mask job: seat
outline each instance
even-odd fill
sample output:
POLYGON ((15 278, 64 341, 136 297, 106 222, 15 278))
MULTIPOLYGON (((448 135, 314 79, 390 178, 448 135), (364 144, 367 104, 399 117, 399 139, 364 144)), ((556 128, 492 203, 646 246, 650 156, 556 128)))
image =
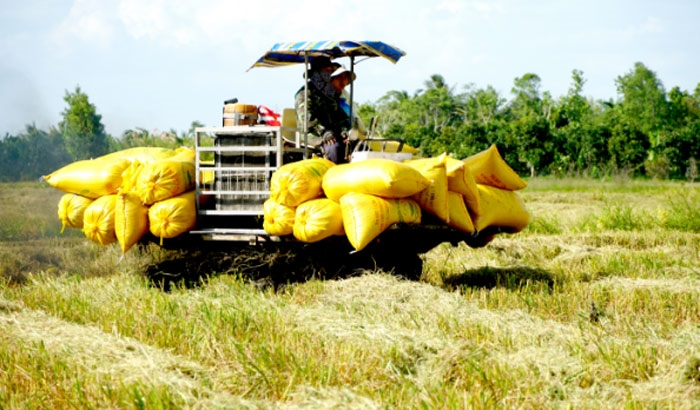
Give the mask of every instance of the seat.
POLYGON ((281 119, 281 135, 285 141, 292 144, 296 147, 301 147, 301 132, 297 125, 297 119, 296 110, 293 108, 284 108, 282 112, 281 119))

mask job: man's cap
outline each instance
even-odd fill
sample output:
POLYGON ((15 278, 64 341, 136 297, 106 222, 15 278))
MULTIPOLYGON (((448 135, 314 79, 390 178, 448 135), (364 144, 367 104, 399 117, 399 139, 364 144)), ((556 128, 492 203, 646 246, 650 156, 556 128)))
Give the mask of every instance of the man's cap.
MULTIPOLYGON (((331 75, 331 78, 342 75, 346 73, 350 76, 351 72, 344 67, 345 66, 340 65, 331 75)), ((351 82, 355 80, 356 79, 356 75, 353 71, 351 79, 351 82)))

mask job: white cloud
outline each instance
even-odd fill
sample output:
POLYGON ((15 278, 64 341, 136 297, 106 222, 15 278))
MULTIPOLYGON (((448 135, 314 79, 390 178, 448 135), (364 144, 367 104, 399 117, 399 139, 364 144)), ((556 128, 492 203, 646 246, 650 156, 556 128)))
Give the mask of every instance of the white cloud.
POLYGON ((254 38, 262 32, 279 30, 278 26, 282 20, 278 14, 280 10, 267 2, 263 1, 253 2, 234 2, 223 0, 216 0, 207 3, 193 12, 192 23, 201 34, 202 38, 210 45, 221 45, 232 47, 234 43, 243 39, 250 39, 250 41, 242 41, 243 45, 255 43, 254 38))
POLYGON ((646 22, 642 23, 639 30, 643 33, 660 33, 664 31, 664 27, 662 23, 658 18, 652 17, 648 17, 646 22))
MULTIPOLYGON (((396 33, 396 24, 406 24, 406 17, 411 14, 407 9, 425 8, 420 1, 414 6, 379 3, 374 0, 299 0, 293 3, 283 0, 276 0, 240 2, 227 0, 205 0, 197 2, 189 0, 120 0, 114 13, 130 37, 154 41, 165 46, 188 45, 198 47, 220 47, 235 50, 243 49, 258 52, 276 42, 315 39, 347 39, 384 37, 384 33, 396 33)), ((449 14, 452 8, 457 7, 465 0, 445 0, 442 12, 449 14)))
POLYGON ((70 10, 68 15, 56 28, 52 34, 52 40, 61 47, 65 49, 69 48, 71 42, 76 39, 82 42, 96 47, 102 49, 108 48, 114 38, 114 31, 109 11, 104 9, 104 3, 97 0, 76 0, 70 10))
POLYGON ((645 37, 658 34, 664 31, 663 25, 659 19, 652 17, 648 17, 647 20, 637 24, 628 26, 623 28, 609 30, 609 35, 614 39, 625 44, 627 44, 639 41, 640 37, 645 37))
POLYGON ((473 64, 481 64, 486 62, 490 59, 488 54, 477 54, 470 57, 470 62, 473 64))
POLYGON ((437 10, 445 10, 452 13, 457 13, 465 8, 465 0, 445 0, 437 5, 437 10))
POLYGON ((472 3, 472 7, 476 10, 480 12, 487 13, 502 13, 506 11, 502 3, 486 2, 476 1, 472 3))
MULTIPOLYGON (((310 25, 309 16, 296 15, 296 11, 305 7, 308 3, 296 4, 293 10, 288 4, 278 0, 270 0, 263 2, 233 2, 229 0, 207 0, 199 2, 180 0, 121 0, 118 9, 119 18, 130 36, 136 39, 142 38, 158 42, 166 46, 189 45, 200 47, 233 46, 238 40, 245 46, 259 47, 256 42, 259 37, 286 30, 286 22, 293 21, 297 31, 304 26, 310 25), (285 5, 290 12, 284 12, 285 5)), ((321 2, 314 0, 312 6, 327 10, 329 1, 321 2)))
POLYGON ((118 15, 126 30, 129 34, 136 39, 145 38, 153 39, 161 35, 168 27, 168 19, 165 13, 165 2, 161 0, 125 0, 120 2, 118 9, 118 15))

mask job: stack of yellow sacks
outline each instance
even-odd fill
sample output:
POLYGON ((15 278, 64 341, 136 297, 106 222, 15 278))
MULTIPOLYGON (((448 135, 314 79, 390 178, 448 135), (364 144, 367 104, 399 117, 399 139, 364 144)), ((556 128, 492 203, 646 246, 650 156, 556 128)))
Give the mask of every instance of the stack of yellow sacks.
POLYGON ((492 226, 498 226, 511 233, 519 232, 527 226, 530 216, 517 191, 528 186, 501 157, 495 145, 462 161, 444 154, 437 157, 398 162, 384 159, 372 159, 340 165, 318 158, 287 164, 279 168, 272 176, 270 198, 264 204, 264 228, 267 233, 280 236, 293 235, 297 240, 311 243, 336 235, 346 235, 351 245, 359 251, 390 226, 397 223, 421 224, 423 212, 430 213, 449 226, 467 233, 477 232, 492 226))
MULTIPOLYGON (((421 224, 424 212, 430 213, 449 226, 467 233, 478 232, 492 226, 498 226, 513 234, 527 227, 530 216, 517 192, 528 185, 505 163, 495 146, 462 161, 444 154, 437 157, 398 162, 384 159, 371 159, 338 166, 320 157, 284 165, 273 173, 270 183, 270 197, 264 204, 263 228, 269 234, 279 236, 293 235, 299 241, 313 243, 335 235, 345 235, 353 247, 359 251, 390 226, 397 223, 421 224)), ((58 215, 64 227, 81 228, 87 238, 103 246, 118 241, 124 254, 149 231, 158 238, 174 238, 193 229, 197 221, 195 201, 195 151, 186 147, 175 150, 150 147, 139 147, 120 151, 90 160, 76 161, 42 178, 50 185, 65 192, 58 204, 58 215)))
POLYGON ((149 231, 161 240, 175 237, 192 229, 196 223, 195 190, 195 151, 188 148, 169 149, 152 147, 137 147, 127 149, 89 160, 75 161, 42 178, 51 186, 65 192, 58 203, 58 215, 63 224, 62 233, 65 227, 82 229, 87 238, 102 245, 107 245, 118 241, 124 254, 149 231))

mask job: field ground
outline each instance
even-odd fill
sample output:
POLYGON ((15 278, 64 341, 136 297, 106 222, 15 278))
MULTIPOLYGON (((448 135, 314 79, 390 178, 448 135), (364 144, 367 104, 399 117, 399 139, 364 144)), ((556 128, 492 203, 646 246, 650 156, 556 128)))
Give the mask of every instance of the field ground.
POLYGON ((483 249, 443 244, 424 255, 424 271, 420 280, 403 279, 400 272, 365 271, 343 278, 310 278, 283 286, 272 286, 233 255, 223 263, 200 265, 200 275, 167 291, 155 285, 148 268, 173 256, 154 244, 132 249, 123 256, 117 245, 102 247, 86 240, 79 231, 68 228, 62 235, 55 208, 61 193, 37 184, 0 184, 0 344, 0 409, 108 408, 322 408, 378 409, 383 408, 669 408, 688 409, 700 407, 700 208, 700 186, 677 182, 617 180, 534 179, 520 194, 533 218, 527 229, 515 235, 502 234, 483 249))

